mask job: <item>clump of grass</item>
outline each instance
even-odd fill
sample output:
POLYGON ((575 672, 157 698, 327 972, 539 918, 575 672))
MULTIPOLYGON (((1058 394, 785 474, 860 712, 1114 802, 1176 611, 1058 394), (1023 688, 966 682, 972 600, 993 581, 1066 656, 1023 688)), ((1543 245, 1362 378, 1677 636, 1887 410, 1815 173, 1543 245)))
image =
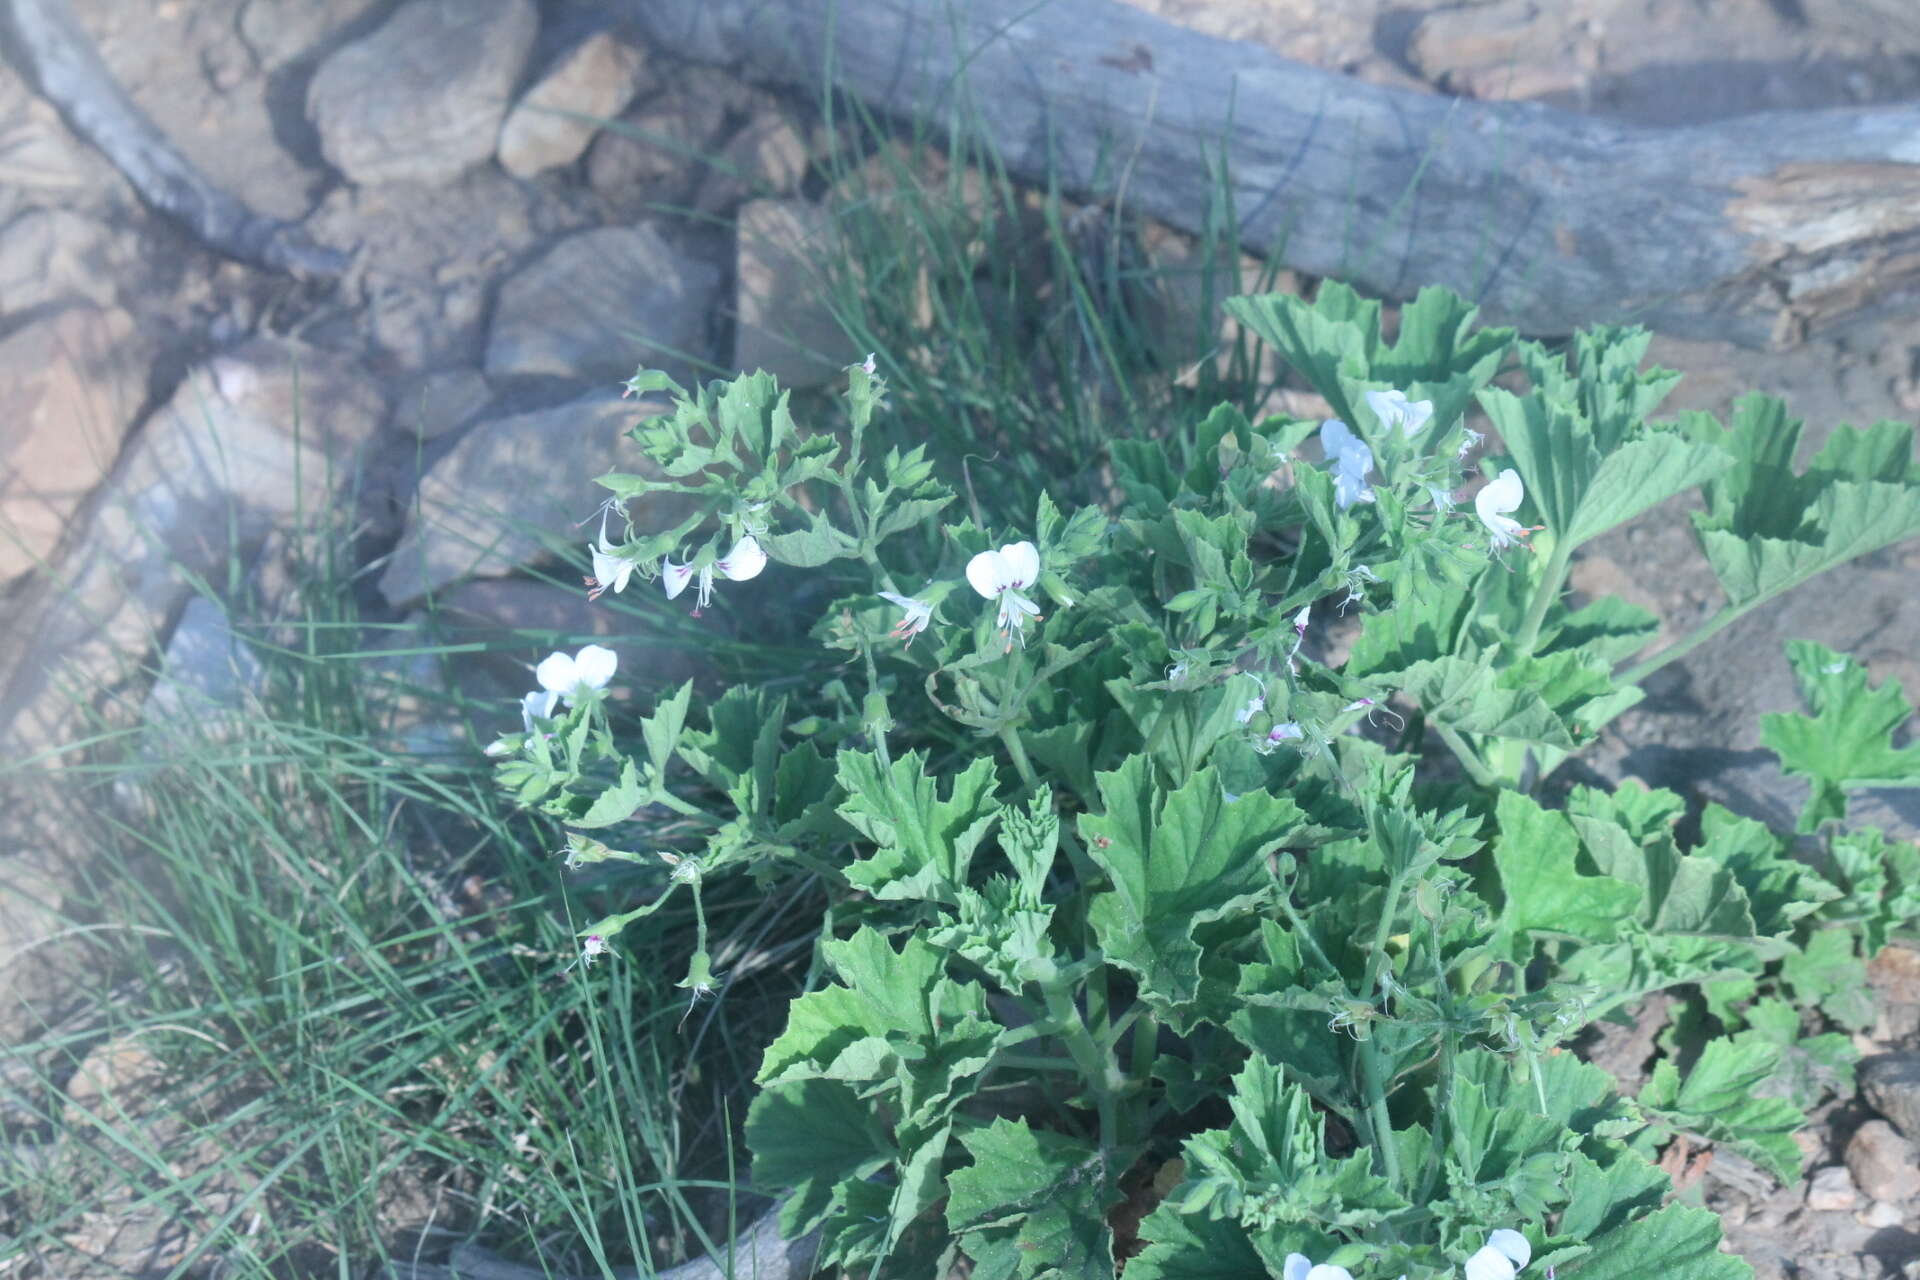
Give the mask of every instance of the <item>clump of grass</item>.
POLYGON ((1127 157, 1118 152, 1090 182, 1099 195, 1076 203, 1055 181, 1042 188, 1021 187, 961 113, 945 131, 881 122, 856 101, 830 94, 825 107, 834 148, 819 163, 837 236, 833 252, 818 264, 822 296, 854 349, 879 352, 892 391, 891 429, 929 439, 951 462, 965 462, 972 476, 990 469, 1009 519, 1028 515, 1040 489, 1094 501, 1105 493, 1101 470, 1109 439, 1163 434, 1170 415, 1229 400, 1254 413, 1276 386, 1258 341, 1234 327, 1222 335, 1219 304, 1228 295, 1272 286, 1279 267, 1247 267, 1224 165, 1217 165, 1205 231, 1172 260, 1156 260, 1147 225, 1126 204, 1127 157))
MULTIPOLYGON (((0 1264, 20 1274, 80 1275, 105 1223, 154 1225, 150 1260, 180 1275, 218 1265, 223 1275, 345 1274, 383 1257, 439 1256, 449 1242, 483 1233, 494 1248, 588 1271, 602 1258, 647 1258, 705 1248, 727 1182, 736 1098, 770 1032, 755 1019, 796 992, 784 964, 808 950, 788 937, 796 898, 710 894, 709 924, 731 943, 739 996, 693 1011, 669 982, 691 947, 692 919, 669 908, 592 972, 569 966, 577 920, 632 897, 632 884, 569 884, 543 852, 559 842, 555 833, 499 804, 480 757, 413 757, 393 746, 391 661, 367 659, 340 561, 314 559, 299 610, 255 632, 261 671, 238 708, 196 707, 165 727, 111 735, 86 775, 98 854, 68 908, 107 925, 85 933, 97 986, 77 1013, 12 1051, 32 1110, 0 1152, 0 1264), (110 1054, 138 1058, 137 1076, 86 1085, 110 1054)), ((387 631, 384 654, 451 659, 430 643, 396 651, 387 631)), ((457 717, 453 699, 425 714, 457 717)))

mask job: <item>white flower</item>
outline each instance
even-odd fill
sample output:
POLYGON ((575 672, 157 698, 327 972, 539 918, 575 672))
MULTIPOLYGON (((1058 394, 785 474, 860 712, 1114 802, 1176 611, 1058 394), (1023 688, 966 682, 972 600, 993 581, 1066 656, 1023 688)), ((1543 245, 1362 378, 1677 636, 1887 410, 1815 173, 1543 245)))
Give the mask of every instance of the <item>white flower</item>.
POLYGON ((1312 606, 1309 604, 1301 608, 1294 616, 1292 624, 1297 636, 1303 637, 1309 626, 1312 606))
POLYGON ((529 735, 534 732, 534 721, 536 717, 544 718, 550 716, 559 697, 558 692, 537 690, 524 695, 521 705, 524 729, 529 735))
POLYGON ((910 645, 913 638, 929 626, 933 606, 919 599, 881 590, 879 596, 904 610, 904 616, 890 632, 890 638, 901 639, 910 645))
POLYGON ((1299 740, 1304 738, 1304 729, 1296 722, 1283 722, 1275 725, 1268 733, 1266 740, 1270 746, 1289 740, 1299 740))
POLYGON ((1397 390, 1382 391, 1365 392, 1365 401, 1381 425, 1389 429, 1398 426, 1406 437, 1412 437, 1431 419, 1434 404, 1429 400, 1409 403, 1404 393, 1397 390))
POLYGON ((1447 488, 1432 486, 1428 488, 1429 496, 1433 503, 1436 510, 1442 514, 1450 513, 1456 505, 1452 494, 1447 488))
POLYGON ((1339 420, 1330 419, 1323 422, 1319 435, 1323 451, 1333 466, 1337 506, 1343 510, 1357 502, 1372 502, 1374 497, 1364 478, 1374 465, 1371 449, 1339 420))
POLYGON ((550 714, 555 699, 563 699, 569 707, 589 694, 606 686, 617 666, 617 655, 607 648, 589 644, 572 657, 562 652, 552 653, 537 666, 535 676, 546 694, 530 693, 523 701, 523 715, 550 714))
POLYGON ((1522 1234, 1511 1229, 1501 1228, 1491 1232, 1486 1245, 1467 1260, 1464 1270, 1465 1280, 1514 1280, 1520 1270, 1524 1269, 1531 1257, 1531 1246, 1522 1234))
POLYGON ((977 593, 988 599, 998 599, 1000 605, 997 626, 1010 648, 1016 639, 1024 644, 1023 628, 1027 617, 1041 617, 1039 607, 1021 593, 1034 585, 1040 574, 1038 551, 1030 541, 1021 541, 975 555, 966 566, 966 578, 977 593))
POLYGON ((588 581, 590 588, 587 599, 593 600, 609 589, 618 594, 623 591, 637 566, 636 562, 618 554, 617 549, 608 544, 603 532, 598 544, 589 544, 588 549, 592 559, 593 575, 588 581))
MULTIPOLYGON (((741 537, 727 554, 697 572, 698 582, 695 616, 699 616, 711 602, 713 576, 716 571, 729 580, 744 581, 756 577, 765 567, 768 561, 764 550, 752 535, 741 537)), ((661 575, 663 588, 668 599, 676 598, 697 574, 691 563, 676 564, 669 560, 663 560, 661 575)))
POLYGON ((1507 514, 1518 508, 1525 496, 1523 484, 1517 472, 1510 468, 1502 470, 1495 479, 1480 489, 1474 500, 1477 515, 1490 532, 1492 549, 1497 551, 1525 537, 1531 530, 1522 526, 1507 514))
POLYGON ((1245 725, 1257 714, 1264 709, 1264 697, 1260 695, 1255 695, 1240 709, 1236 713, 1236 719, 1239 724, 1245 725))
POLYGON ((1457 450, 1456 460, 1464 460, 1467 454, 1480 444, 1484 437, 1482 433, 1469 428, 1465 430, 1463 440, 1457 450))
POLYGON ((1284 1280, 1353 1280, 1351 1273, 1343 1267, 1325 1263, 1313 1265, 1303 1254, 1291 1253, 1285 1259, 1283 1273, 1284 1280))
POLYGON ((601 935, 587 935, 583 940, 581 951, 576 962, 583 967, 591 967, 597 958, 611 953, 611 947, 601 935))

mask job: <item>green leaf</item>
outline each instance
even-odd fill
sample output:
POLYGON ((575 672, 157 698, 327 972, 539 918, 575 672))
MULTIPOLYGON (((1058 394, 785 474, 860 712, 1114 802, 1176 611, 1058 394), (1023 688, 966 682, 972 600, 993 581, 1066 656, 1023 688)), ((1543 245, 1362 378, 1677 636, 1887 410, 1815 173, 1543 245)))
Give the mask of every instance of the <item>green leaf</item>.
POLYGON ((1171 794, 1158 787, 1151 759, 1136 754, 1114 772, 1098 775, 1102 812, 1080 816, 1079 831, 1089 857, 1112 877, 1113 889, 1095 896, 1088 915, 1107 958, 1139 976, 1143 995, 1162 1010, 1190 1003, 1198 993, 1200 949, 1192 937, 1194 926, 1253 910, 1273 887, 1264 859, 1296 829, 1303 815, 1291 801, 1258 790, 1229 802, 1213 769, 1202 769, 1171 794))
POLYGON ((1837 1024, 1854 1031, 1865 1031, 1875 1023, 1876 1011, 1864 961, 1856 953, 1852 930, 1834 928, 1815 931, 1803 949, 1784 958, 1781 965, 1781 978, 1800 1005, 1816 1006, 1837 1024))
POLYGON ((1504 949, 1515 960, 1529 959, 1533 947, 1517 945, 1522 937, 1569 937, 1586 942, 1603 942, 1617 939, 1620 920, 1632 914, 1642 896, 1635 888, 1610 876, 1583 875, 1575 868, 1579 842, 1571 823, 1563 815, 1546 811, 1530 798, 1516 791, 1501 791, 1495 808, 1499 834, 1493 844, 1493 856, 1505 897, 1498 923, 1499 934, 1510 941, 1504 949))
POLYGON ((845 750, 838 756, 839 782, 848 794, 837 812, 879 849, 847 867, 848 881, 884 899, 917 898, 952 903, 955 889, 966 882, 971 857, 1000 811, 991 798, 995 782, 993 760, 985 754, 978 755, 965 770, 952 779, 945 799, 922 751, 908 754, 885 768, 875 753, 845 750))
POLYGON ((753 1154, 752 1174, 756 1184, 792 1188, 793 1194, 782 1210, 782 1228, 788 1239, 798 1238, 817 1226, 832 1209, 837 1189, 846 1183, 861 1180, 885 1167, 893 1159, 894 1147, 873 1108, 845 1084, 817 1079, 767 1087, 754 1097, 747 1115, 746 1137, 753 1154))
POLYGON ((1564 536, 1575 546, 1627 521, 1660 502, 1713 478, 1733 464, 1726 451, 1674 432, 1650 430, 1640 438, 1629 441, 1604 459, 1590 481, 1564 536))
POLYGON ((1656 1276, 1663 1280, 1753 1280, 1752 1267, 1743 1259, 1720 1252, 1721 1228, 1717 1214, 1683 1204, 1673 1204, 1592 1240, 1589 1254, 1558 1269, 1558 1274, 1572 1280, 1645 1280, 1656 1276))
POLYGON ((850 535, 839 530, 823 512, 814 512, 808 528, 784 533, 770 533, 758 539, 771 560, 801 568, 817 567, 836 559, 857 557, 860 553, 859 543, 850 535))
POLYGON ((1603 873, 1638 890, 1638 907, 1630 914, 1655 935, 1687 935, 1746 940, 1758 937, 1747 894, 1731 869, 1703 856, 1681 854, 1670 830, 1661 827, 1637 833, 1612 820, 1612 806, 1606 794, 1582 786, 1569 797, 1568 814, 1596 868, 1603 873))
POLYGON ((975 1274, 1029 1278, 1043 1273, 1069 1280, 1111 1280, 1114 1273, 1110 1234, 1104 1221, 1106 1208, 1115 1198, 1100 1152, 1092 1145, 1064 1135, 1031 1129, 1025 1121, 1001 1118, 960 1138, 975 1163, 950 1175, 946 1216, 949 1227, 961 1237, 962 1249, 980 1265, 975 1274))
POLYGON ((1572 750, 1577 744, 1568 727, 1536 690, 1499 687, 1495 673, 1481 664, 1461 658, 1448 657, 1415 662, 1393 678, 1402 691, 1415 699, 1431 720, 1459 731, 1528 743, 1561 750, 1572 750))
POLYGON ((618 782, 602 791, 583 814, 567 821, 567 825, 582 829, 595 829, 610 826, 630 819, 646 803, 651 790, 641 782, 639 772, 631 759, 624 761, 618 782))
POLYGON ((1759 1039, 1739 1041, 1723 1038, 1708 1041, 1683 1081, 1671 1059, 1661 1060, 1637 1100, 1643 1109, 1667 1126, 1725 1144, 1760 1164, 1789 1186, 1799 1181, 1801 1153, 1792 1136, 1806 1121, 1800 1110, 1784 1098, 1760 1096, 1761 1087, 1778 1069, 1778 1050, 1759 1039))
POLYGON ((1757 393, 1737 400, 1731 425, 1723 432, 1709 415, 1689 415, 1683 422, 1691 434, 1726 448, 1736 459, 1734 467, 1705 486, 1707 510, 1694 515, 1695 530, 1732 607, 1747 608, 1764 601, 1835 565, 1920 533, 1920 469, 1912 465, 1912 428, 1886 422, 1865 430, 1839 427, 1804 474, 1792 473, 1791 461, 1799 439, 1800 423, 1786 415, 1783 402, 1757 393))
POLYGON ((1813 714, 1780 713, 1762 716, 1762 743, 1779 757, 1785 773, 1810 779, 1811 792, 1797 827, 1803 833, 1814 831, 1824 822, 1845 820, 1847 790, 1920 786, 1920 744, 1894 749, 1891 738, 1915 714, 1899 681, 1890 679, 1870 689, 1865 668, 1856 661, 1812 641, 1789 642, 1788 655, 1804 699, 1813 714))

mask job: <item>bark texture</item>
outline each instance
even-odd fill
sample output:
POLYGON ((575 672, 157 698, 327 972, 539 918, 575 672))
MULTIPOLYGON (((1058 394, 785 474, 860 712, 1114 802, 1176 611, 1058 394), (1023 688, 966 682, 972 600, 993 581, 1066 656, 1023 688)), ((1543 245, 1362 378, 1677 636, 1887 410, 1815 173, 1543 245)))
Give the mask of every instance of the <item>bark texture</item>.
POLYGON ((1243 239, 1298 270, 1339 277, 1380 295, 1406 298, 1424 284, 1444 284, 1482 302, 1490 318, 1546 335, 1601 321, 1636 321, 1683 336, 1729 338, 1753 345, 1793 341, 1811 330, 1907 307, 1920 295, 1920 106, 1761 114, 1686 128, 1646 129, 1523 103, 1475 102, 1369 85, 1255 48, 1191 32, 1112 0, 750 0, 624 0, 623 15, 670 57, 729 67, 760 81, 815 89, 826 78, 884 113, 940 124, 963 112, 1023 178, 1058 172, 1070 190, 1122 199, 1129 208, 1193 231, 1204 223, 1211 193, 1208 157, 1227 156, 1243 239))

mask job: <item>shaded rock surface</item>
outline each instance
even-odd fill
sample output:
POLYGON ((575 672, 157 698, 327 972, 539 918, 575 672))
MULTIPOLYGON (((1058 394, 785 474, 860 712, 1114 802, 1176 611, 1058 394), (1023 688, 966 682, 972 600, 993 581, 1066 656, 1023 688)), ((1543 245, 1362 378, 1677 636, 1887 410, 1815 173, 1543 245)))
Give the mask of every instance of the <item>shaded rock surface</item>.
POLYGON ((393 605, 403 606, 464 576, 503 576, 555 550, 578 559, 591 535, 577 523, 593 513, 605 494, 590 478, 610 470, 646 471, 644 463, 630 447, 622 447, 622 435, 640 418, 668 407, 662 401, 624 401, 614 392, 597 392, 558 406, 480 421, 423 476, 416 510, 378 583, 380 591, 393 605))
POLYGON ((686 361, 674 353, 703 350, 719 286, 719 273, 712 265, 675 249, 651 226, 601 228, 567 236, 507 280, 501 288, 490 327, 484 365, 489 377, 550 376, 612 384, 626 380, 640 364, 666 369, 684 382, 692 373, 686 361))
POLYGON ((326 160, 357 185, 404 181, 431 183, 448 180, 491 156, 514 87, 537 37, 538 15, 532 0, 406 0, 380 28, 327 56, 315 74, 308 90, 308 113, 326 160))
POLYGON ((54 553, 70 518, 110 468, 145 396, 147 355, 134 340, 134 320, 124 312, 79 305, 36 320, 0 340, 0 583, 46 562, 54 553))
POLYGON ((835 228, 831 212, 798 200, 754 200, 740 207, 737 230, 735 368, 747 371, 762 369, 774 374, 784 388, 824 385, 861 355, 852 353, 821 293, 825 285, 816 264, 835 250, 835 228))

